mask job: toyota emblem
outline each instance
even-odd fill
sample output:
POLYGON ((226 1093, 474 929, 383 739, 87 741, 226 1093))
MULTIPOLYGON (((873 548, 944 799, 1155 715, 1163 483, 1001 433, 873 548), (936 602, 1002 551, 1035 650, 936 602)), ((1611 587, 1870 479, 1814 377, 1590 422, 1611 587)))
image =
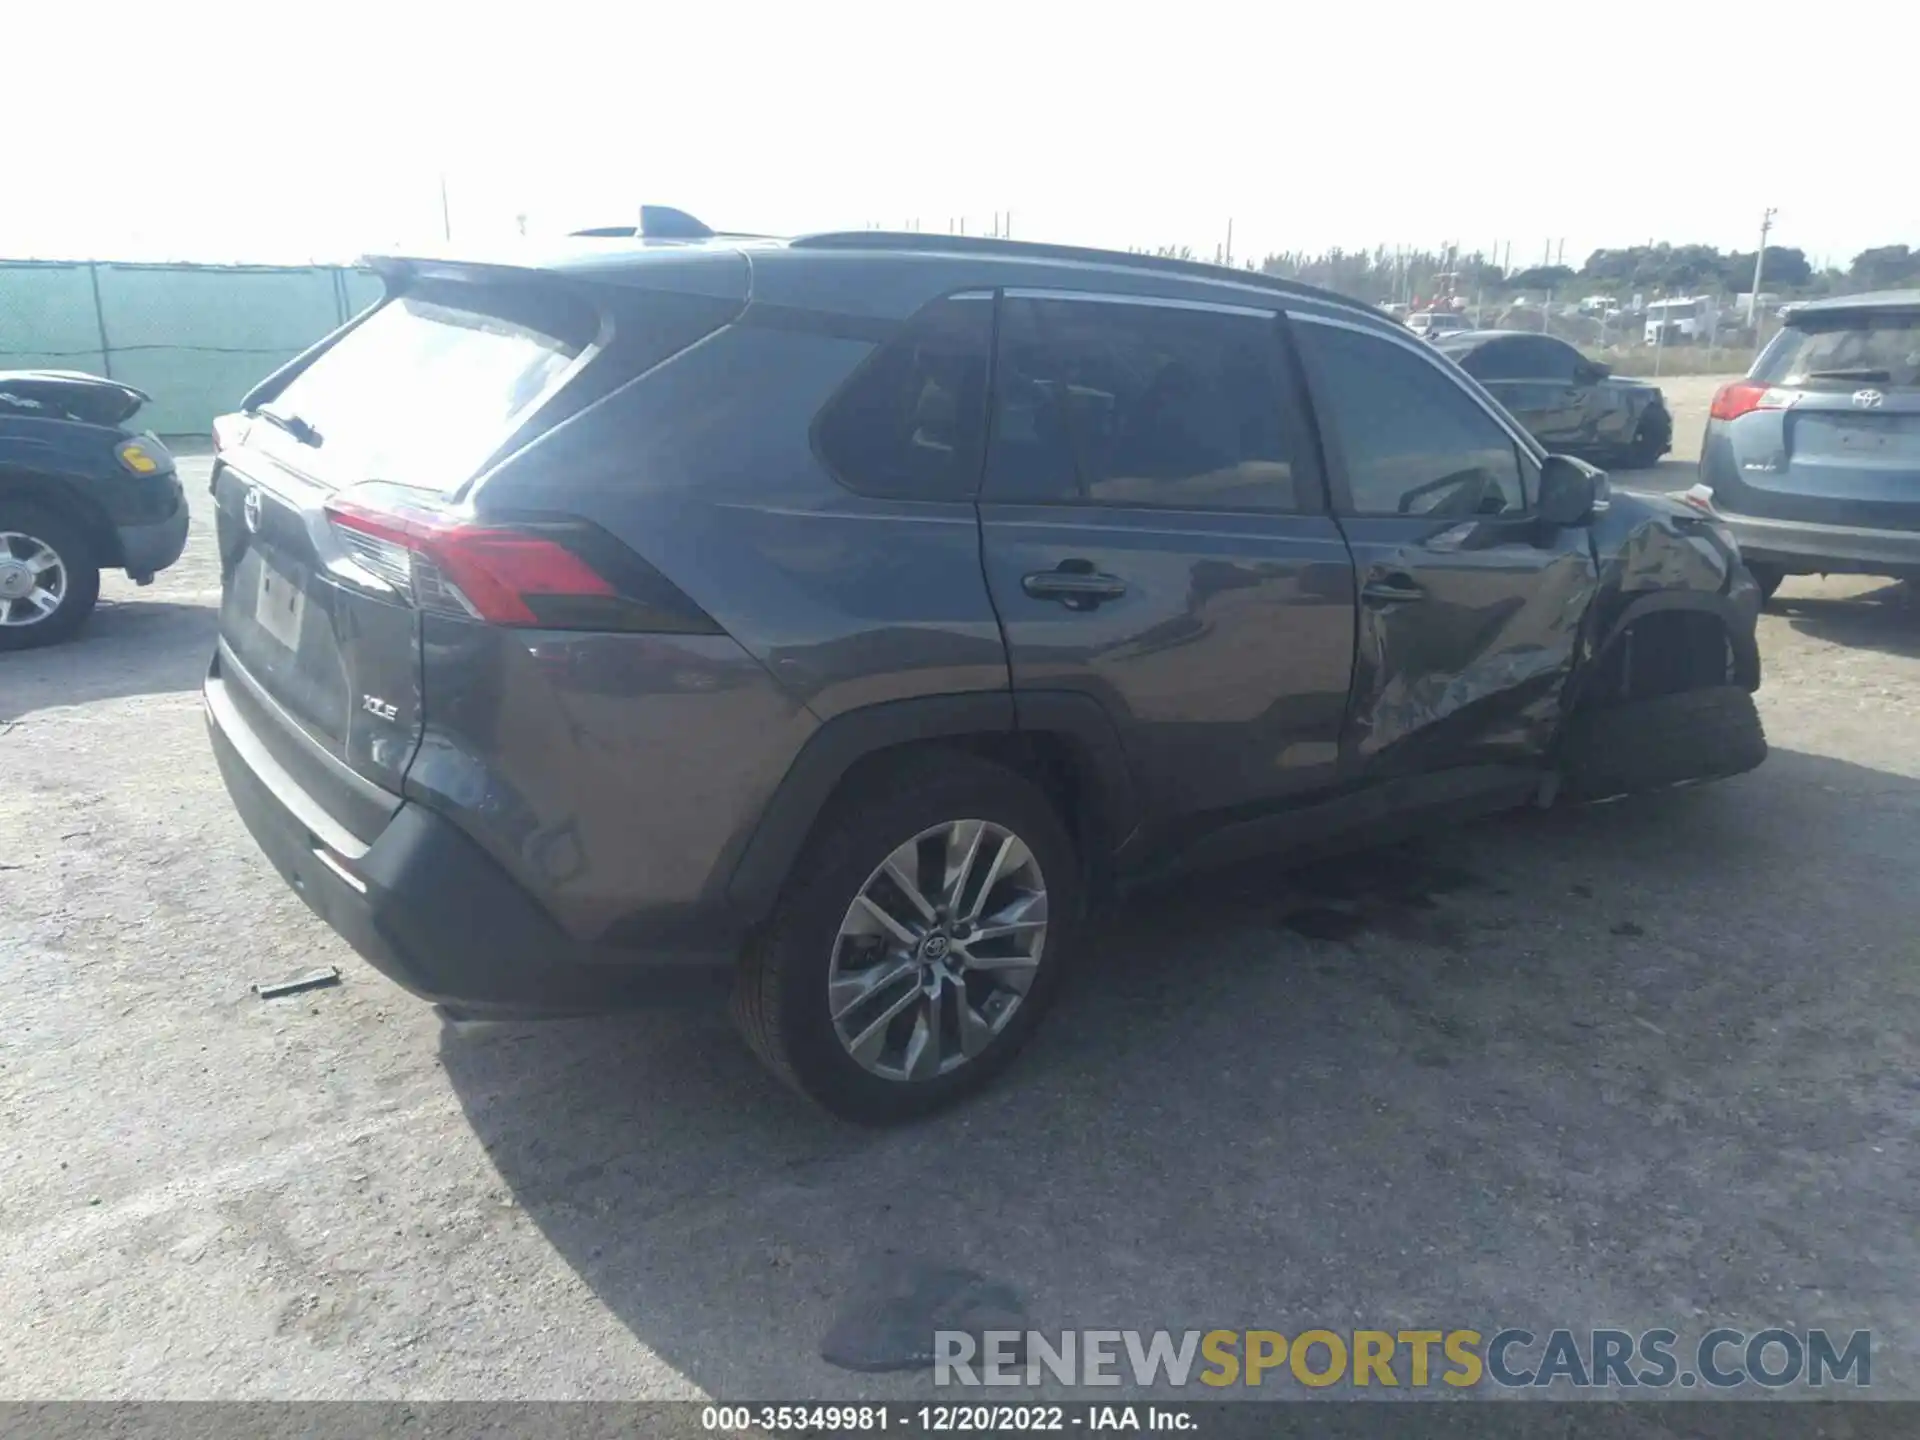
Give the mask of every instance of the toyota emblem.
POLYGON ((1869 388, 1859 390, 1853 393, 1851 399, 1854 406, 1860 408, 1879 408, 1882 404, 1885 396, 1878 390, 1869 388))
POLYGON ((246 528, 251 533, 258 533, 262 524, 263 502, 262 493, 256 485, 246 491, 243 501, 243 516, 246 528))

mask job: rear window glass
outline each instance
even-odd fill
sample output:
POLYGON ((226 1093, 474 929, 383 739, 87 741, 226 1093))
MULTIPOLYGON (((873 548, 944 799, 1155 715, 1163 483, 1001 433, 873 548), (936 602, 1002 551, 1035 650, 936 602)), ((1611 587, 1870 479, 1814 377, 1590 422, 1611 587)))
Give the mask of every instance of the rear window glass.
POLYGON ((300 446, 292 436, 262 437, 266 444, 300 451, 289 457, 304 470, 337 485, 372 478, 447 493, 458 490, 555 389, 591 341, 598 323, 590 308, 564 296, 454 284, 424 285, 386 303, 261 407, 297 419, 319 436, 320 446, 300 446))
POLYGON ((1920 314, 1877 314, 1807 321, 1784 328, 1761 356, 1752 378, 1778 384, 1818 387, 1871 385, 1903 389, 1920 388, 1920 314))

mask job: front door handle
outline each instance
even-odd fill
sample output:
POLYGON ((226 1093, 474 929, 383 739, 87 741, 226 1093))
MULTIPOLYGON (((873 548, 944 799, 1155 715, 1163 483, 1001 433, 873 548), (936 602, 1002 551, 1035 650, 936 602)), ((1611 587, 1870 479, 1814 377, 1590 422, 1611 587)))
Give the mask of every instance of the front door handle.
POLYGON ((1404 575, 1369 581, 1362 588, 1363 599, 1377 603, 1403 603, 1420 601, 1426 598, 1426 592, 1404 575))
POLYGON ((1126 592, 1126 583, 1118 577, 1094 570, 1090 562, 1068 560, 1053 570, 1032 572, 1022 578, 1022 589, 1032 598, 1058 600, 1072 610, 1092 609, 1105 601, 1121 597, 1126 592))

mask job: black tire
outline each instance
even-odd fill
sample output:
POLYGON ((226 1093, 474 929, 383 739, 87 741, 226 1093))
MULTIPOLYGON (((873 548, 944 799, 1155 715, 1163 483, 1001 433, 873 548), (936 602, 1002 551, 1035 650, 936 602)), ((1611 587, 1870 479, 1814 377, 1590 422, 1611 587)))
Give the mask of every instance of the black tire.
POLYGON ((1763 604, 1772 600, 1785 578, 1785 572, 1776 566, 1760 563, 1747 562, 1747 570, 1759 588, 1762 598, 1763 604))
POLYGON ((1657 412, 1649 412, 1640 419, 1627 454, 1629 468, 1642 469, 1654 467, 1671 447, 1671 421, 1657 412))
MULTIPOLYGON (((43 618, 26 623, 0 624, 0 653, 59 643, 74 636, 97 605, 100 581, 97 554, 85 531, 65 516, 38 505, 0 502, 0 534, 25 535, 57 554, 64 574, 64 592, 57 607, 43 618)), ((21 611, 18 601, 0 600, 13 614, 21 611)), ((14 557, 12 546, 0 561, 14 557)))
POLYGON ((918 751, 865 772, 839 794, 816 826, 764 934, 744 954, 734 990, 733 1017, 753 1051, 778 1078, 841 1118, 872 1124, 899 1122, 930 1113, 984 1087, 1014 1059, 1052 1000, 1082 922, 1084 898, 1080 858, 1054 805, 1037 786, 1010 770, 958 750, 918 751), (947 1073, 916 1080, 888 1079, 861 1066, 842 1043, 830 1014, 828 978, 842 922, 876 869, 897 847, 932 827, 963 819, 987 821, 1017 834, 1040 868, 1047 896, 1047 922, 1039 963, 1026 994, 984 1051, 947 1073))
POLYGON ((1570 722, 1562 759, 1564 793, 1572 800, 1591 801, 1659 790, 1687 783, 1728 777, 1755 769, 1768 755, 1763 727, 1751 693, 1739 686, 1720 686, 1686 691, 1575 714, 1570 722))

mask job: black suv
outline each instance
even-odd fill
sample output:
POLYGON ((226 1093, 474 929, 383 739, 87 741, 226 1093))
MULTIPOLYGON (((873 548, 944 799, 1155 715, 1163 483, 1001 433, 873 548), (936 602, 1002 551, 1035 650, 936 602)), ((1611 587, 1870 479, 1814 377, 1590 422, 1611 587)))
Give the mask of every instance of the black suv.
POLYGON ((1592 798, 1740 772, 1761 762, 1754 589, 1717 519, 1674 502, 1608 495, 1599 471, 1546 453, 1466 375, 1389 319, 1331 293, 1212 267, 1061 247, 864 232, 779 241, 712 236, 680 223, 675 238, 591 238, 535 263, 378 259, 388 298, 262 383, 219 428, 214 478, 225 599, 205 700, 222 775, 255 838, 305 900, 379 969, 458 1014, 560 1014, 665 996, 731 974, 739 1023, 774 1072, 840 1114, 875 1120, 916 1114, 973 1088, 1006 1064, 1043 1015, 1094 896, 1189 864, 1365 837, 1416 814, 1456 816, 1570 794, 1592 798))

